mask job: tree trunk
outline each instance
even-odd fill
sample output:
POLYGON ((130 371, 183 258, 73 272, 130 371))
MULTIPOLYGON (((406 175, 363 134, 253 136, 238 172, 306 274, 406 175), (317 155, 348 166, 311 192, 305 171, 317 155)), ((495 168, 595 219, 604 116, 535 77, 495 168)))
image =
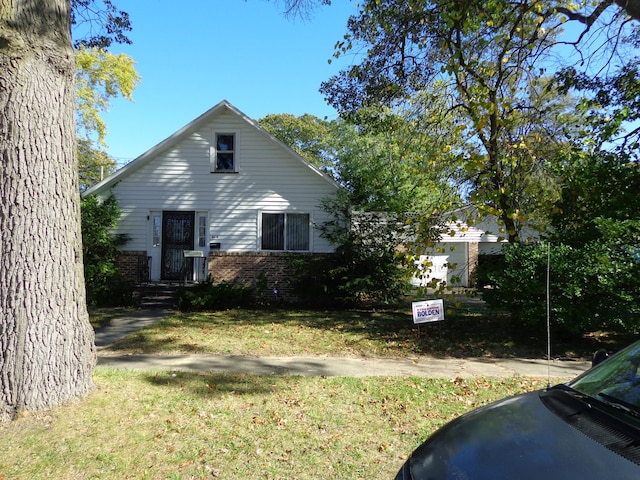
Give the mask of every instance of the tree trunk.
POLYGON ((92 371, 96 361, 93 331, 88 320, 83 277, 74 121, 74 80, 75 66, 70 34, 70 6, 68 0, 13 0, 0 2, 0 372, 0 421, 13 418, 18 411, 52 407, 86 394, 92 387, 92 371))

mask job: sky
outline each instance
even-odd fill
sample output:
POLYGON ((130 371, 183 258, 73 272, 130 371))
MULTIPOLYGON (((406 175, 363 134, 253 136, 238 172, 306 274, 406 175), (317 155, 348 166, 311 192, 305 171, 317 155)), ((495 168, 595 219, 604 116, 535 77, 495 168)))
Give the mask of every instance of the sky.
POLYGON ((129 36, 133 45, 112 45, 111 53, 125 53, 134 59, 142 81, 133 93, 134 103, 121 99, 114 100, 105 118, 108 127, 107 152, 121 164, 136 158, 224 99, 255 120, 273 113, 289 113, 297 116, 307 113, 323 118, 336 119, 336 112, 328 106, 319 90, 321 83, 348 66, 352 60, 347 56, 331 61, 335 44, 345 36, 348 16, 357 13, 356 0, 334 0, 331 6, 317 8, 308 20, 285 18, 277 2, 262 0, 190 0, 178 3, 173 0, 117 0, 116 7, 129 13, 133 28, 129 36))

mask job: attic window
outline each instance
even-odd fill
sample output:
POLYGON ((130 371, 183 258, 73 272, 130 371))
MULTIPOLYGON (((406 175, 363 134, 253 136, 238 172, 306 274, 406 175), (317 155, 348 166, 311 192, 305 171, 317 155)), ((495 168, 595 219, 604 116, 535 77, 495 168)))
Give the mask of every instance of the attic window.
POLYGON ((235 134, 223 133, 215 133, 215 157, 213 162, 214 166, 213 171, 218 172, 235 172, 236 170, 235 146, 236 142, 235 134))

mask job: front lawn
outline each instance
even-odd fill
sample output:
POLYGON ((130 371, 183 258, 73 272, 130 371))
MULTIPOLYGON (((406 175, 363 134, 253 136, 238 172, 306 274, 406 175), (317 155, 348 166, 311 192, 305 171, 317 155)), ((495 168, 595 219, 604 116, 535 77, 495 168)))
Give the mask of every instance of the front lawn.
POLYGON ((178 372, 139 372, 98 368, 94 376, 97 388, 87 398, 52 411, 24 414, 16 421, 0 426, 0 476, 3 480, 64 479, 351 479, 391 479, 411 451, 438 427, 466 411, 501 397, 544 387, 544 381, 520 378, 490 379, 356 378, 263 377, 243 375, 206 375, 178 372))
MULTIPOLYGON (((113 345, 110 350, 119 353, 202 353, 271 356, 304 355, 357 356, 381 356, 404 357, 422 355, 441 357, 505 357, 544 358, 547 351, 545 326, 536 336, 524 335, 509 322, 508 316, 489 312, 477 302, 449 304, 444 322, 422 325, 419 330, 413 323, 409 303, 405 309, 371 310, 344 310, 328 311, 289 309, 253 309, 198 313, 174 313, 163 320, 113 345)), ((567 341, 553 338, 552 357, 589 357, 597 348, 606 347, 613 351, 629 343, 634 337, 601 333, 567 341)))
MULTIPOLYGON (((94 374, 96 389, 86 398, 50 411, 22 413, 16 421, 0 426, 0 479, 200 479, 223 478, 269 479, 344 479, 393 478, 408 454, 438 427, 469 410, 504 397, 545 387, 546 379, 512 378, 440 379, 389 377, 344 378, 332 377, 264 376, 116 370, 98 367, 94 374)), ((422 354, 448 356, 545 355, 544 340, 519 337, 503 318, 476 308, 457 306, 449 309, 445 322, 424 326, 419 338, 408 311, 384 311, 236 310, 214 313, 176 314, 111 346, 113 352, 202 352, 265 355, 357 355, 398 356, 422 354)), ((562 352, 581 351, 608 341, 623 342, 619 336, 586 337, 562 352)), ((104 311, 101 318, 108 319, 110 314, 104 311)))

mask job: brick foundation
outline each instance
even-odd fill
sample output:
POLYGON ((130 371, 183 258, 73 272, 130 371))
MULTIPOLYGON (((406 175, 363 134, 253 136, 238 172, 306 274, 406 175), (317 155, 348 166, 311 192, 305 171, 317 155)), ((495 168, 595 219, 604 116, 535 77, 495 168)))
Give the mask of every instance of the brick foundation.
POLYGON ((214 283, 224 281, 245 287, 258 288, 261 278, 266 279, 266 288, 261 292, 256 292, 257 295, 264 295, 265 299, 296 300, 293 293, 292 282, 294 275, 290 265, 291 260, 296 257, 313 255, 314 254, 274 252, 210 252, 208 259, 208 270, 213 279, 214 283), (273 290, 277 289, 277 296, 273 290))
MULTIPOLYGON (((226 281, 235 285, 256 289, 256 294, 265 298, 270 301, 276 299, 288 301, 296 300, 292 285, 295 280, 295 275, 290 264, 293 258, 316 256, 321 254, 280 252, 218 252, 214 251, 209 253, 208 259, 208 273, 215 283, 226 281), (258 293, 257 289, 264 287, 260 283, 262 279, 266 280, 266 287, 258 293)), ((117 257, 116 264, 125 278, 136 285, 148 281, 147 260, 147 251, 121 251, 117 257)))
POLYGON ((148 280, 147 261, 147 251, 121 251, 116 258, 116 265, 126 280, 134 284, 138 284, 148 280))

